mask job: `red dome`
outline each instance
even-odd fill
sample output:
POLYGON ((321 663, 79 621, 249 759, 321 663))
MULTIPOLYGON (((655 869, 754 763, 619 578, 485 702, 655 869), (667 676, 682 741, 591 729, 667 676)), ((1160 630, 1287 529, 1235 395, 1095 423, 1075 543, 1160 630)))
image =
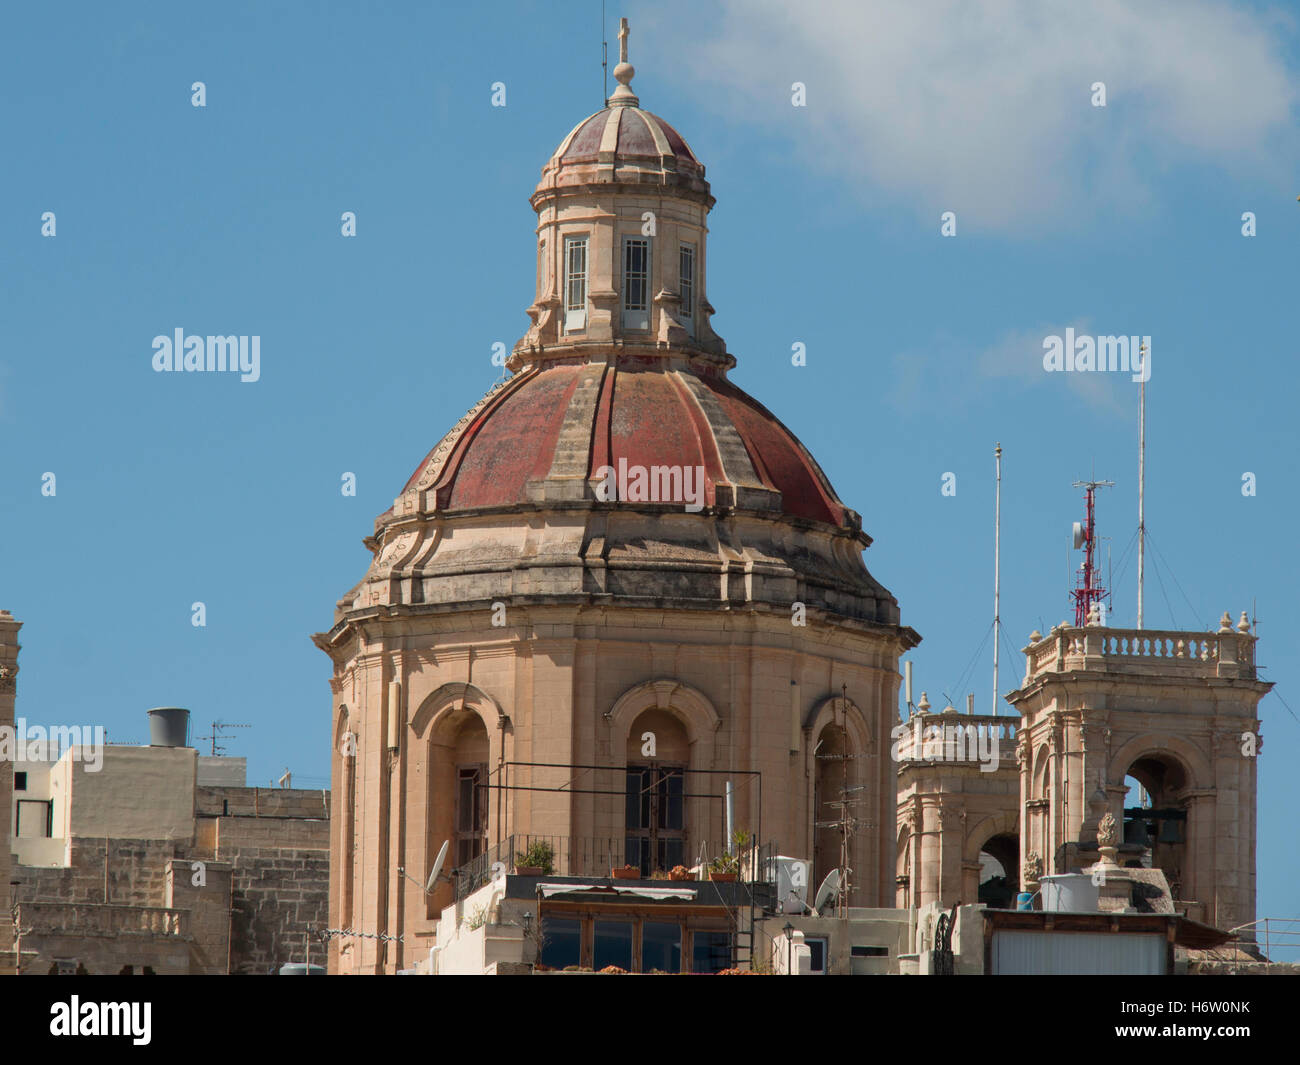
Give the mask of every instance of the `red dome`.
POLYGON ((405 488, 428 487, 439 511, 505 507, 539 500, 542 482, 599 480, 601 468, 669 466, 704 470, 704 505, 775 511, 797 518, 857 528, 857 516, 840 504, 824 474, 797 438, 760 404, 719 375, 701 375, 684 368, 665 368, 661 360, 624 357, 619 363, 553 364, 519 373, 493 391, 421 462, 405 488))
POLYGON ((680 164, 703 171, 703 167, 680 134, 660 117, 636 107, 608 107, 579 123, 562 142, 553 159, 561 165, 597 161, 603 146, 617 158, 637 157, 655 159, 673 158, 680 164))

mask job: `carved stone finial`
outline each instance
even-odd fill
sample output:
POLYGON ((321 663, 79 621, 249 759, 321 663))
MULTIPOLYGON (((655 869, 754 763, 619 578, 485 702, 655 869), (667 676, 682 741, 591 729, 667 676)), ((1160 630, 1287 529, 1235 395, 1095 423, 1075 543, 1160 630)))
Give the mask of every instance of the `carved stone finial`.
POLYGON ((1246 611, 1242 611, 1240 619, 1237 625, 1237 630, 1242 633, 1248 633, 1250 630, 1250 625, 1246 611))
POLYGON ((1115 845, 1117 837, 1116 821, 1112 813, 1108 810, 1099 821, 1097 829, 1097 843, 1103 847, 1111 847, 1115 845))
POLYGON ((628 61, 628 52, 627 41, 629 34, 628 19, 620 18, 619 40, 620 60, 613 73, 619 84, 607 102, 611 106, 637 106, 639 102, 630 87, 630 82, 635 74, 635 69, 628 61))
POLYGON ((1040 880, 1042 873, 1042 860, 1036 852, 1030 851, 1027 855, 1022 868, 1022 887, 1028 887, 1035 884, 1040 880))
POLYGON ((923 714, 929 711, 931 707, 926 691, 922 691, 919 702, 916 705, 917 712, 923 714))
POLYGON ((1031 643, 1038 643, 1042 638, 1042 634, 1036 629, 1031 632, 1029 639, 1031 643))
POLYGON ((1232 624, 1229 612, 1225 611, 1221 619, 1219 633, 1230 633, 1232 630, 1232 624))

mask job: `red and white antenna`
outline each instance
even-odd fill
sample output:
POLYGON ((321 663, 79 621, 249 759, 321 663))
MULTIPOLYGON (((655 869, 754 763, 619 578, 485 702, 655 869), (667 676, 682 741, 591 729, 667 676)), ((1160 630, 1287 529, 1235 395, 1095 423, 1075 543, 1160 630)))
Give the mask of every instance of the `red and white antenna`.
POLYGON ((1096 569, 1094 555, 1096 543, 1095 522, 1095 492, 1097 488, 1114 486, 1114 482, 1090 480, 1086 482, 1074 482, 1074 487, 1083 487, 1086 491, 1086 524, 1075 522, 1073 526, 1073 548, 1085 550, 1084 562, 1078 574, 1076 587, 1070 593, 1075 605, 1075 627, 1082 627, 1087 623, 1093 604, 1100 605, 1109 593, 1101 585, 1096 569))

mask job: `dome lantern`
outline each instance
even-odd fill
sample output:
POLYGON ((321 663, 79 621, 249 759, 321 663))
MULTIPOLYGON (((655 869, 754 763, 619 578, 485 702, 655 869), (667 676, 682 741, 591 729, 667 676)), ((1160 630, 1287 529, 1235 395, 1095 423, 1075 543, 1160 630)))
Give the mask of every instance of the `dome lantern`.
POLYGON ((709 322, 714 310, 707 300, 706 263, 707 216, 714 203, 703 167, 683 137, 663 119, 643 109, 630 84, 636 70, 627 60, 627 19, 620 22, 620 61, 613 72, 619 84, 602 109, 573 127, 547 162, 530 201, 537 214, 538 264, 534 299, 527 312, 533 324, 506 363, 513 370, 574 358, 597 359, 592 350, 617 348, 646 356, 671 358, 707 372, 723 373, 735 363, 709 322))

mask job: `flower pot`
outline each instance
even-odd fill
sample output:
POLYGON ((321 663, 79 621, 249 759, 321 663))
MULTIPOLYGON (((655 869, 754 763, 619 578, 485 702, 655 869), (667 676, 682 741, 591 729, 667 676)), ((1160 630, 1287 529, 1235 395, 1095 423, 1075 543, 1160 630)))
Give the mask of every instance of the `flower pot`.
POLYGON ((674 870, 669 872, 668 877, 669 881, 688 881, 692 879, 690 872, 686 871, 678 872, 674 870))
POLYGON ((614 879, 640 879, 640 870, 634 867, 626 866, 621 868, 615 868, 611 869, 611 877, 614 879))
POLYGON ((540 877, 544 875, 542 867, 536 866, 516 865, 514 871, 516 876, 533 877, 540 877))
POLYGON ((709 872, 709 878, 711 882, 737 882, 738 874, 734 872, 721 873, 717 872, 709 872))

